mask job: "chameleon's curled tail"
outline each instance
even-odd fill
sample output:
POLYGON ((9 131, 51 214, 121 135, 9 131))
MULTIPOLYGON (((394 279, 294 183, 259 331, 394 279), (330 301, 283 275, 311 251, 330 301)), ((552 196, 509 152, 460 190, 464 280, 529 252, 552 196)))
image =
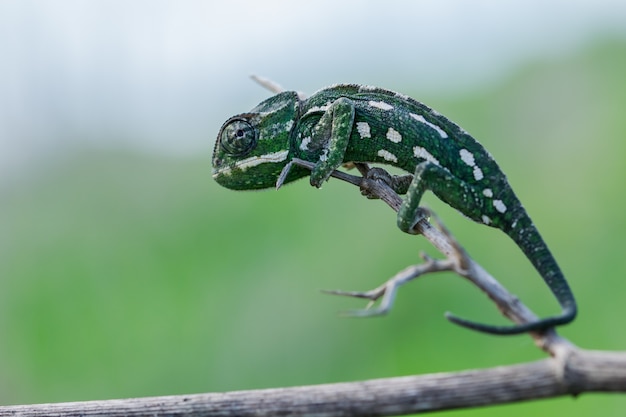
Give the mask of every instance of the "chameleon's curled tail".
POLYGON ((562 311, 560 315, 546 318, 533 322, 512 326, 496 326, 481 324, 466 320, 450 314, 446 316, 452 322, 467 328, 478 331, 498 335, 511 335, 529 332, 541 332, 553 327, 569 323, 575 319, 577 312, 577 308, 574 296, 565 278, 558 265, 538 231, 527 216, 523 216, 523 218, 518 220, 517 227, 512 227, 505 231, 519 246, 540 274, 560 304, 562 311))

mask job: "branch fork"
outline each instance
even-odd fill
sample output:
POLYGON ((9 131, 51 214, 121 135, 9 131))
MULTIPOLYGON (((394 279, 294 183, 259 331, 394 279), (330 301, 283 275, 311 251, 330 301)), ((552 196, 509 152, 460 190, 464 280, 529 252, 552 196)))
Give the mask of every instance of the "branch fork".
MULTIPOLYGON (((360 298, 370 300, 365 309, 348 311, 344 315, 359 317, 368 317, 387 314, 392 307, 399 287, 410 281, 426 274, 444 271, 451 271, 468 280, 482 291, 493 301, 504 316, 518 324, 536 321, 538 317, 515 296, 509 292, 483 268, 472 259, 435 214, 424 208, 424 216, 417 221, 414 227, 415 234, 421 234, 439 250, 445 257, 442 261, 422 255, 423 264, 410 266, 399 272, 375 289, 366 292, 337 290, 323 291, 330 294, 360 298), (435 226, 428 221, 429 217, 434 219, 435 226), (378 306, 374 308, 375 302, 381 300, 378 306)), ((363 163, 353 163, 348 168, 356 167, 363 176, 355 176, 342 171, 334 171, 331 176, 358 186, 363 194, 370 198, 379 198, 397 212, 402 204, 402 198, 390 188, 386 182, 377 177, 369 178, 370 167, 363 163)), ((560 348, 571 344, 560 337, 553 328, 540 333, 530 333, 539 347, 553 356, 566 351, 560 348)), ((297 165, 309 169, 314 167, 313 163, 295 158, 289 164, 297 165)), ((458 324, 463 320, 447 312, 445 318, 458 324)))
POLYGON ((335 290, 324 290, 323 292, 328 294, 361 298, 370 300, 365 309, 346 311, 341 314, 353 317, 369 317, 387 314, 392 308, 399 287, 423 275, 430 273, 446 271, 454 271, 456 268, 455 261, 451 259, 438 260, 429 257, 425 254, 421 254, 422 259, 426 262, 422 264, 410 266, 399 272, 391 278, 375 289, 366 292, 335 290), (372 308, 377 300, 381 299, 380 303, 376 308, 372 308))

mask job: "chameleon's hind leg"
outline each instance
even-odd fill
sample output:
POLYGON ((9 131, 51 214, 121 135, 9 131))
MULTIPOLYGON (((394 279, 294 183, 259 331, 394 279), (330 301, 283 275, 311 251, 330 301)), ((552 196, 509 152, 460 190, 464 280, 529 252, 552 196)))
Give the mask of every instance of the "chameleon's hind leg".
MULTIPOLYGON (((409 187, 413 179, 413 175, 401 175, 401 176, 389 174, 386 170, 378 167, 374 167, 369 169, 365 175, 364 175, 368 180, 381 181, 391 188, 396 194, 406 194, 409 187)), ((368 189, 361 187, 361 194, 369 199, 375 199, 380 198, 376 195, 371 193, 368 189)))
POLYGON ((483 201, 473 188, 466 182, 452 175, 449 171, 430 161, 426 161, 417 165, 413 179, 406 193, 406 197, 398 212, 397 225, 403 231, 410 234, 416 233, 413 229, 415 225, 421 218, 423 214, 419 204, 425 191, 429 189, 442 200, 468 217, 477 221, 481 221, 483 201))

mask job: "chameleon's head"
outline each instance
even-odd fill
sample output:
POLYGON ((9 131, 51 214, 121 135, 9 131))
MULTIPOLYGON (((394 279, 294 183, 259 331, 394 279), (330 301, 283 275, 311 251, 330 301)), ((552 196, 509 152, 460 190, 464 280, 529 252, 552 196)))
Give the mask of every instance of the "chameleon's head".
POLYGON ((273 187, 281 171, 289 161, 290 155, 290 135, 298 114, 300 101, 296 92, 283 92, 262 102, 248 113, 241 114, 228 119, 220 129, 215 146, 212 159, 213 171, 213 178, 221 185, 228 188, 238 190, 259 189, 273 187))

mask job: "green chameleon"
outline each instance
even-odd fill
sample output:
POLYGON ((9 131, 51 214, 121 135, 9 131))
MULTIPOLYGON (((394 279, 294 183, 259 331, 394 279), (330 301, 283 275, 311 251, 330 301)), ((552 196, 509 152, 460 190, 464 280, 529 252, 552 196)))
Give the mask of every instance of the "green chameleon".
POLYGON ((236 190, 265 189, 310 175, 310 184, 319 188, 335 169, 348 162, 364 162, 394 165, 414 175, 387 177, 387 182, 397 193, 407 195, 396 217, 398 226, 404 232, 413 233, 413 227, 422 215, 419 203, 424 192, 429 189, 440 199, 473 220, 502 230, 518 245, 543 278, 559 302, 563 313, 530 323, 512 326, 493 326, 476 323, 452 316, 452 321, 465 327, 492 334, 515 334, 546 329, 571 322, 578 313, 574 297, 557 263, 497 164, 488 152, 463 129, 432 109, 404 95, 375 87, 345 84, 332 86, 303 99, 295 92, 282 92, 264 101, 250 111, 228 119, 220 129, 212 158, 214 179, 222 186, 236 190), (316 164, 312 171, 289 163, 296 157, 316 164))

